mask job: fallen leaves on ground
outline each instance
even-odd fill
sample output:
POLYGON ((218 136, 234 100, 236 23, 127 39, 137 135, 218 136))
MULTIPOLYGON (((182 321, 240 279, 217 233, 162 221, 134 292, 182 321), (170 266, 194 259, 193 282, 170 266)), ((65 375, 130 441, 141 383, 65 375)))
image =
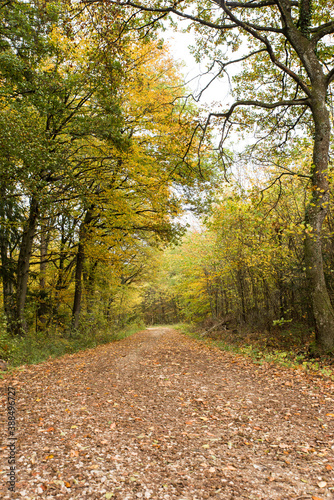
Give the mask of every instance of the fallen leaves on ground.
MULTIPOLYGON (((159 500, 200 500, 208 498, 230 500, 293 500, 299 498, 318 500, 334 500, 334 447, 333 424, 334 406, 333 383, 310 376, 299 370, 290 370, 268 364, 260 366, 239 355, 225 353, 166 328, 146 330, 122 341, 26 368, 22 371, 7 375, 1 383, 3 407, 8 385, 15 386, 17 396, 17 497, 25 500, 44 499, 98 499, 135 500, 139 498, 159 500)), ((8 447, 2 446, 0 497, 10 499, 6 486, 8 447)), ((3 418, 1 434, 5 435, 5 422, 3 418)))

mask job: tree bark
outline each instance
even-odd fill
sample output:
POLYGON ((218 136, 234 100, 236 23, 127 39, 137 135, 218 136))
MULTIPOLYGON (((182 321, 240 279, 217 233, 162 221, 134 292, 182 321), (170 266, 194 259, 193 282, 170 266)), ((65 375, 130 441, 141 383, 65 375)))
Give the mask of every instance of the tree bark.
POLYGON ((48 251, 48 247, 49 239, 47 233, 47 226, 43 223, 41 224, 40 243, 40 265, 39 288, 39 302, 37 311, 37 315, 38 321, 41 325, 45 325, 47 321, 48 307, 47 301, 46 282, 46 276, 47 264, 46 260, 48 251))
POLYGON ((311 295, 313 311, 316 324, 316 337, 317 349, 323 352, 334 351, 334 311, 329 296, 324 275, 321 232, 323 222, 328 212, 329 200, 329 185, 327 176, 328 160, 330 141, 330 118, 326 103, 326 89, 315 88, 315 97, 312 103, 312 110, 315 126, 312 177, 312 195, 306 210, 305 258, 306 268, 306 276, 310 283, 311 295))
POLYGON ((72 312, 72 329, 78 329, 81 306, 82 290, 82 278, 85 255, 84 251, 86 234, 87 234, 87 228, 92 220, 93 207, 91 207, 86 213, 85 217, 83 221, 80 226, 79 233, 79 241, 76 259, 75 278, 75 289, 72 312))
POLYGON ((86 306, 87 314, 90 315, 93 313, 94 298, 95 272, 98 264, 98 260, 94 262, 90 263, 89 269, 85 272, 85 269, 83 269, 83 278, 85 286, 86 296, 86 306))
POLYGON ((15 303, 14 290, 15 277, 14 275, 16 264, 13 258, 11 244, 10 245, 11 236, 9 227, 16 218, 13 213, 11 204, 6 204, 6 195, 7 197, 5 183, 1 183, 0 190, 0 216, 1 220, 0 233, 0 246, 1 266, 1 270, 0 274, 2 279, 3 293, 3 305, 4 311, 7 321, 7 328, 10 333, 11 329, 11 325, 13 316, 14 301, 15 303))
POLYGON ((15 335, 22 335, 27 331, 27 326, 24 314, 24 309, 26 300, 29 271, 30 261, 34 236, 35 234, 39 211, 38 203, 37 199, 33 196, 30 203, 29 215, 23 230, 20 250, 17 265, 16 294, 16 299, 14 309, 13 327, 12 330, 15 335))

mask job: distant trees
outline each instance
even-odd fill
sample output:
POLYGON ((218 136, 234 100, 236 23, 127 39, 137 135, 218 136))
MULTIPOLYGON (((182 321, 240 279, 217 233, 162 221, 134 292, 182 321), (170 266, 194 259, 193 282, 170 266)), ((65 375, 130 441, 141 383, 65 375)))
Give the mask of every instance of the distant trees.
MULTIPOLYGON (((198 230, 189 231, 181 244, 166 251, 163 257, 159 259, 155 275, 143 293, 142 307, 147 321, 159 323, 165 317, 169 323, 182 321, 199 322, 209 319, 217 324, 226 318, 240 330, 266 331, 268 335, 276 325, 287 326, 292 323, 304 339, 309 338, 309 332, 315 329, 315 322, 309 298, 309 290, 303 244, 305 231, 310 230, 305 225, 304 214, 307 197, 307 181, 301 176, 290 176, 279 184, 271 186, 278 173, 274 170, 261 180, 262 186, 256 183, 247 190, 231 182, 220 189, 212 206, 210 215, 198 230), (267 185, 271 189, 264 189, 263 184, 267 185)), ((322 231, 322 238, 325 251, 325 276, 331 299, 334 300, 333 260, 332 245, 333 236, 332 219, 332 205, 322 231)), ((299 173, 303 174, 303 165, 299 164, 299 173)), ((308 159, 306 150, 304 160, 308 159)))

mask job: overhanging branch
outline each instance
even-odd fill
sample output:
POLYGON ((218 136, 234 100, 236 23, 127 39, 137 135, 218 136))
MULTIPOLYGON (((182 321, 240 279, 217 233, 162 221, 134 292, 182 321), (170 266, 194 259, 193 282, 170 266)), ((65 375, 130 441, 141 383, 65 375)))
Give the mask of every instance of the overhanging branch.
POLYGON ((314 34, 311 38, 311 41, 316 44, 320 39, 329 34, 330 34, 334 33, 334 21, 331 21, 315 28, 310 28, 309 32, 314 34))
MULTIPOLYGON (((264 1, 254 2, 253 1, 245 2, 228 1, 226 2, 227 6, 231 9, 238 8, 244 8, 253 9, 265 7, 270 6, 277 6, 276 2, 273 0, 262 0, 264 1)), ((292 0, 290 3, 291 6, 296 6, 297 8, 299 4, 298 1, 292 0)), ((219 4, 219 0, 213 0, 213 2, 219 4)))
POLYGON ((332 68, 332 70, 328 73, 327 77, 327 81, 329 85, 334 79, 334 68, 332 68))
POLYGON ((304 92, 310 97, 311 93, 309 88, 307 84, 301 79, 302 78, 280 61, 276 57, 272 46, 267 37, 262 35, 248 23, 242 21, 234 15, 232 11, 227 7, 227 2, 224 0, 217 0, 218 3, 232 22, 236 24, 241 28, 242 28, 256 39, 262 42, 265 46, 269 56, 274 65, 281 69, 285 73, 287 74, 296 81, 304 92))
POLYGON ((242 106, 251 106, 263 108, 268 109, 274 109, 279 107, 302 106, 310 106, 310 101, 307 97, 303 99, 283 100, 271 103, 253 100, 243 100, 237 101, 231 105, 228 111, 221 113, 210 113, 207 120, 204 130, 206 130, 212 118, 225 118, 225 121, 227 121, 233 113, 236 108, 242 106))

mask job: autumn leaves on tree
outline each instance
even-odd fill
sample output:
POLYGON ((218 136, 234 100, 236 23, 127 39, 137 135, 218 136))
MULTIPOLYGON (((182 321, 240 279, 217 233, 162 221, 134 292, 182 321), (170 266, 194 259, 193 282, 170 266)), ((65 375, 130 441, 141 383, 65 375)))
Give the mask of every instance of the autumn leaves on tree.
POLYGON ((15 336, 31 331, 78 331, 87 320, 106 327, 140 317, 149 321, 192 320, 233 315, 237 321, 267 328, 274 321, 300 321, 315 331, 318 351, 334 351, 334 326, 332 268, 331 166, 331 96, 334 22, 332 2, 277 0, 250 2, 229 1, 139 2, 133 1, 35 2, 9 1, 1 5, 0 52, 1 103, 0 118, 0 240, 3 307, 7 328, 15 336), (232 79, 233 100, 229 106, 203 113, 192 103, 175 61, 159 38, 159 28, 170 16, 187 19, 187 30, 195 32, 195 58, 205 60, 221 79, 235 62, 241 70, 232 79), (180 217, 189 204, 206 215, 200 230, 162 258, 157 248, 177 240, 184 230, 180 217), (232 143, 247 138, 243 154, 232 143), (236 169, 243 170, 243 180, 235 180, 236 169), (221 141, 215 149, 215 128, 221 141), (229 187, 220 178, 229 178, 229 187))
POLYGON ((318 347, 324 350, 334 350, 334 312, 328 292, 324 272, 322 242, 322 228, 329 209, 330 186, 328 176, 331 131, 329 102, 331 94, 330 86, 334 78, 333 59, 333 6, 331 1, 315 2, 310 1, 276 0, 253 2, 218 0, 203 2, 190 1, 174 3, 167 1, 147 3, 129 0, 120 4, 151 14, 151 22, 173 14, 189 21, 197 36, 197 58, 207 56, 220 67, 219 74, 226 71, 230 64, 244 62, 244 70, 235 80, 235 100, 227 110, 210 113, 204 128, 214 119, 222 125, 220 149, 223 154, 225 139, 234 132, 256 127, 257 142, 248 149, 249 161, 256 161, 259 153, 263 163, 263 148, 269 158, 289 155, 289 151, 299 142, 301 135, 309 135, 313 153, 308 172, 311 187, 309 199, 305 211, 306 230, 304 234, 305 266, 315 322, 318 347), (240 56, 232 55, 240 49, 240 56))
POLYGON ((146 264, 144 258, 149 248, 172 238, 178 227, 173 220, 181 209, 182 197, 176 194, 177 187, 193 185, 196 181, 194 158, 195 143, 191 145, 189 139, 193 131, 194 110, 184 105, 178 72, 167 51, 156 41, 122 33, 122 24, 114 21, 119 17, 116 8, 98 7, 87 10, 59 3, 10 2, 1 9, 3 20, 1 52, 2 96, 1 125, 1 244, 4 309, 10 331, 20 335, 27 331, 35 314, 37 327, 42 328, 55 321, 58 325, 68 306, 72 309, 72 328, 78 328, 82 298, 83 281, 86 281, 87 309, 91 308, 95 277, 100 270, 108 268, 109 306, 114 292, 112 283, 127 283, 135 278, 146 264))

